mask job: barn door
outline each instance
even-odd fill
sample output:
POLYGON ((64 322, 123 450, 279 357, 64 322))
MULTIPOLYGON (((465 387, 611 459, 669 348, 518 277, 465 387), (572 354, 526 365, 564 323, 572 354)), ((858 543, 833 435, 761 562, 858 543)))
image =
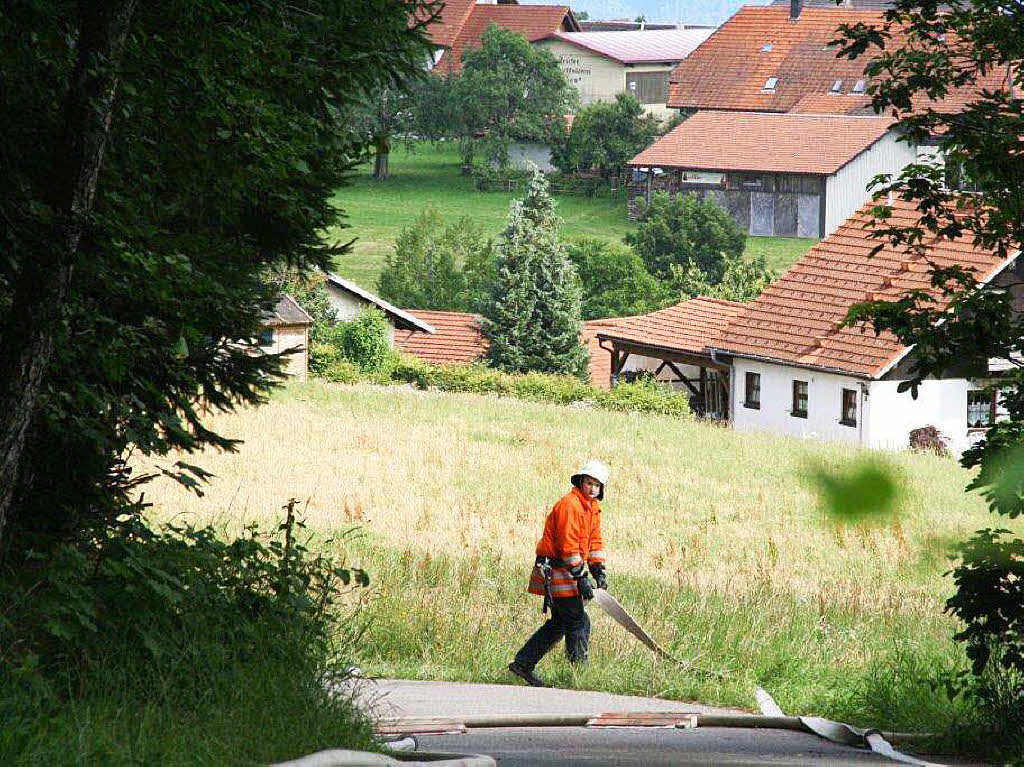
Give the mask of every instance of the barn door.
POLYGON ((775 194, 768 192, 750 192, 750 234, 756 236, 772 236, 774 232, 774 208, 775 194))
POLYGON ((820 237, 820 196, 815 194, 798 194, 798 209, 797 236, 815 238, 820 237))

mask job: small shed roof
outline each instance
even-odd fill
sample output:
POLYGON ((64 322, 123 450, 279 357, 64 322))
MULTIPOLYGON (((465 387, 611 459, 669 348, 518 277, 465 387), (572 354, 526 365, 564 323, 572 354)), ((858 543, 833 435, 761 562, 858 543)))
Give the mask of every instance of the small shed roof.
POLYGON ((353 282, 345 279, 333 273, 327 273, 327 279, 328 283, 338 288, 349 292, 367 302, 375 305, 392 318, 396 328, 419 331, 427 333, 435 333, 434 328, 428 323, 403 310, 396 307, 353 282))
POLYGON ((408 332, 396 335, 395 342, 399 349, 433 364, 468 364, 481 358, 487 353, 489 345, 481 330, 481 317, 477 314, 447 311, 421 310, 408 310, 409 314, 434 328, 434 333, 408 332))
POLYGON ((713 32, 713 28, 692 28, 688 29, 652 29, 621 31, 557 32, 551 37, 600 54, 623 64, 636 63, 674 63, 683 60, 713 32))
POLYGON ((649 346, 698 354, 706 353, 707 347, 718 342, 728 325, 746 306, 742 303, 704 296, 699 296, 666 308, 642 315, 614 319, 609 326, 598 328, 597 335, 602 338, 614 339, 649 346))
POLYGON ((650 166, 700 170, 777 172, 831 175, 883 137, 893 123, 887 116, 807 115, 751 112, 699 111, 629 161, 630 166, 650 166))
POLYGON ((289 294, 282 294, 272 308, 263 313, 262 321, 265 326, 274 327, 292 325, 312 325, 312 318, 289 294))

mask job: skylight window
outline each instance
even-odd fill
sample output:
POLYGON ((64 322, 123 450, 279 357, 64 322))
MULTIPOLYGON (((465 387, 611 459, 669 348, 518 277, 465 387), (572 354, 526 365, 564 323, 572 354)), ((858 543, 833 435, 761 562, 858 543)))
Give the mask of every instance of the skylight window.
POLYGON ((840 93, 842 88, 843 80, 841 79, 836 79, 833 83, 830 92, 833 93, 840 93))
POLYGON ((854 93, 864 93, 866 86, 866 80, 858 80, 854 85, 852 91, 854 93))
POLYGON ((778 77, 768 77, 763 87, 763 91, 775 91, 778 83, 778 77))
POLYGON ((773 45, 770 41, 761 46, 760 51, 763 52, 771 52, 773 49, 773 45))

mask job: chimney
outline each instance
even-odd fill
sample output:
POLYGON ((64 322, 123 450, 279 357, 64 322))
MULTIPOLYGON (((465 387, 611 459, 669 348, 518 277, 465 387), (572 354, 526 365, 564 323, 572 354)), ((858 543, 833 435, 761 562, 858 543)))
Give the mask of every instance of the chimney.
POLYGON ((796 21, 799 17, 801 13, 802 9, 802 0, 790 0, 790 17, 791 21, 796 21))

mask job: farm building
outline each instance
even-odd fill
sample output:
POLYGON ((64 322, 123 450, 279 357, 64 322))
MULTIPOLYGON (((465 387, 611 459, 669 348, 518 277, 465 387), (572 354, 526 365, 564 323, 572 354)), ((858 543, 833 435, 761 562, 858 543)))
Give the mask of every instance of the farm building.
POLYGON ((888 118, 872 116, 839 116, 705 110, 698 112, 636 156, 627 164, 633 169, 627 195, 630 217, 636 217, 640 201, 650 201, 652 194, 659 191, 710 196, 727 209, 745 231, 754 236, 824 237, 832 232, 869 198, 868 184, 879 173, 897 173, 917 158, 915 146, 898 140, 888 118))
POLYGON ((579 93, 581 107, 600 101, 614 101, 617 94, 625 91, 633 94, 648 111, 660 117, 669 115, 667 101, 670 72, 712 33, 711 27, 658 30, 569 32, 556 32, 537 42, 537 46, 549 49, 559 62, 566 79, 579 93))
MULTIPOLYGON (((704 413, 728 421, 737 430, 762 430, 808 438, 848 442, 874 448, 906 448, 912 429, 936 426, 954 451, 963 451, 1000 415, 998 396, 990 388, 1004 368, 998 361, 965 366, 922 384, 917 399, 896 389, 906 379, 914 351, 886 333, 878 336, 868 329, 841 326, 850 306, 863 300, 892 300, 913 289, 927 290, 941 307, 946 300, 930 286, 930 263, 940 266, 960 265, 974 270, 977 279, 994 287, 1020 293, 1024 259, 1002 259, 966 240, 934 242, 922 253, 900 251, 887 244, 873 257, 870 252, 881 241, 871 237, 870 204, 865 206, 813 249, 751 303, 725 309, 679 312, 676 319, 653 321, 650 315, 635 318, 627 333, 619 327, 598 332, 599 342, 610 354, 615 377, 633 370, 649 370, 692 390, 694 369, 714 378, 727 405, 722 407, 705 394, 704 413)), ((911 225, 918 215, 907 203, 895 202, 893 224, 911 225)), ((1022 296, 1016 296, 1015 306, 1022 306, 1022 296)))
POLYGON ((259 347, 264 353, 275 354, 291 349, 297 350, 286 358, 285 374, 305 382, 308 366, 309 327, 312 323, 311 318, 290 295, 282 295, 272 309, 265 312, 262 318, 263 329, 258 340, 259 347))
POLYGON ((396 307, 353 282, 330 272, 325 280, 331 305, 336 312, 338 321, 346 321, 355 318, 364 308, 372 306, 381 310, 387 318, 391 340, 394 344, 396 330, 416 332, 430 334, 435 332, 432 326, 409 313, 396 307))
MULTIPOLYGON (((434 333, 429 335, 411 331, 397 331, 395 337, 396 348, 431 364, 469 364, 483 359, 487 355, 488 343, 482 332, 482 318, 478 314, 442 311, 408 310, 408 313, 429 324, 434 328, 434 333)), ((608 354, 598 345, 597 332, 616 326, 618 318, 584 321, 582 331, 582 339, 587 346, 590 357, 590 381, 597 387, 607 389, 611 386, 611 364, 608 354)))

